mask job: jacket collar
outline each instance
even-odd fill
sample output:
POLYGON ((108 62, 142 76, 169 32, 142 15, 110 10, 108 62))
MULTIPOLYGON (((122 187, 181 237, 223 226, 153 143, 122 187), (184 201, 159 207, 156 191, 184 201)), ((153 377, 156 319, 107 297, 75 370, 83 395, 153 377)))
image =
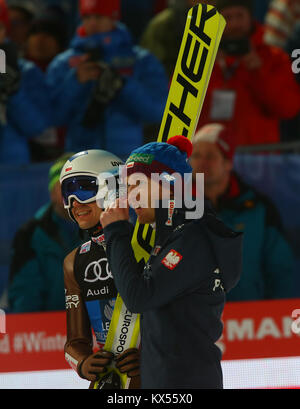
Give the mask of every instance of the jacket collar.
POLYGON ((102 226, 99 221, 99 223, 97 225, 89 229, 85 230, 86 233, 90 239, 97 238, 103 234, 103 230, 102 226))
POLYGON ((242 209, 245 207, 249 207, 249 202, 254 200, 251 187, 241 180, 238 175, 234 172, 232 172, 230 182, 228 188, 224 194, 220 197, 218 201, 217 210, 220 211, 227 208, 238 210, 242 209))

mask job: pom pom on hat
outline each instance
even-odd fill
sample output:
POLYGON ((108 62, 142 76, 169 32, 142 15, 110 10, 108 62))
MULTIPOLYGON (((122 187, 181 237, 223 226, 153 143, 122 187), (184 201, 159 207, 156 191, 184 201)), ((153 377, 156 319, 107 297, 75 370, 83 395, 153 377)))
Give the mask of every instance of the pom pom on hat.
POLYGON ((193 150, 193 146, 190 140, 185 137, 181 135, 176 135, 178 136, 171 137, 167 142, 167 143, 176 147, 182 152, 184 152, 187 154, 187 158, 189 158, 191 155, 193 150))

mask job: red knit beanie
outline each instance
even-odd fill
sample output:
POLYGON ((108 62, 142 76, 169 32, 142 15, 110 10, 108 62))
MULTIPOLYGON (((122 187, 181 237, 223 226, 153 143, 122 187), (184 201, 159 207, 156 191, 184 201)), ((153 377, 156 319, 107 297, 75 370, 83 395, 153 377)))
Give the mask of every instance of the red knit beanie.
POLYGON ((94 14, 103 16, 107 16, 117 20, 120 18, 120 0, 80 0, 80 14, 82 17, 88 15, 94 14))
POLYGON ((10 23, 8 9, 5 0, 0 0, 0 23, 1 23, 5 26, 6 32, 7 34, 9 31, 10 27, 10 23))

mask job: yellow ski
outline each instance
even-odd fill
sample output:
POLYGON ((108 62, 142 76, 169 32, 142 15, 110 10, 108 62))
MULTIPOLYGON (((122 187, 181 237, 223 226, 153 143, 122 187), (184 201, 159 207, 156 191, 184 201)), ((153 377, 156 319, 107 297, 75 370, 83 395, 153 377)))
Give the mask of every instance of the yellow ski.
MULTIPOLYGON (((168 98, 161 125, 157 141, 160 142, 165 142, 171 137, 177 135, 183 135, 190 139, 192 138, 195 132, 205 97, 221 39, 226 23, 224 19, 213 6, 204 4, 198 4, 189 10, 185 30, 169 92, 168 98)), ((155 240, 155 233, 151 226, 136 224, 132 241, 132 245, 137 261, 143 259, 147 262, 155 240)))

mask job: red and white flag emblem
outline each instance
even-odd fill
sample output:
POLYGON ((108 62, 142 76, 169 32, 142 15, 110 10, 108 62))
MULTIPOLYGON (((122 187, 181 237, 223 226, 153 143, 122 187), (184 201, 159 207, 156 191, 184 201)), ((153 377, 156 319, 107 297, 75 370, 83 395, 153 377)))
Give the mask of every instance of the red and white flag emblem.
POLYGON ((183 257, 181 254, 176 251, 172 249, 165 257, 162 261, 162 264, 169 269, 173 270, 176 267, 183 257))

